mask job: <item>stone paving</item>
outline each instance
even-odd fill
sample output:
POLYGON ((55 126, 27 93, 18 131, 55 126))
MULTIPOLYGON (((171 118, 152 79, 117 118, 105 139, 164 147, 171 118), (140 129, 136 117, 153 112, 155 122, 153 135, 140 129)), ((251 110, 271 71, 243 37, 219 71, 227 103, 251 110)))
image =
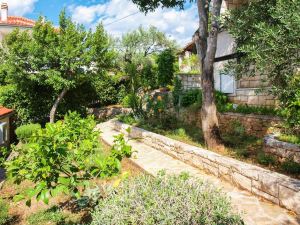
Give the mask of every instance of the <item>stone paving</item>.
MULTIPOLYGON (((154 176, 161 170, 165 170, 167 173, 178 174, 182 172, 187 172, 192 176, 205 180, 212 183, 217 187, 222 187, 223 191, 229 196, 235 209, 240 212, 246 224, 252 225, 256 224, 271 225, 300 224, 300 218, 287 210, 258 198, 258 197, 251 195, 249 192, 238 189, 230 184, 191 166, 160 151, 154 149, 142 143, 142 141, 132 140, 130 142, 134 151, 136 151, 131 159, 133 162, 150 174, 154 176)), ((118 132, 112 129, 108 121, 97 126, 102 132, 102 139, 106 142, 111 145, 113 144, 113 136, 118 134, 118 132)))

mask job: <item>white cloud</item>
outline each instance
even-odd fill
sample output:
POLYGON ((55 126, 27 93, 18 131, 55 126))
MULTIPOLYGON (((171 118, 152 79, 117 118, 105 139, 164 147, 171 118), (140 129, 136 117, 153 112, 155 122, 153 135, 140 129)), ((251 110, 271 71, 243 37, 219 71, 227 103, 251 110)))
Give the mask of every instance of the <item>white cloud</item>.
POLYGON ((138 7, 128 0, 109 0, 111 1, 101 4, 96 4, 88 6, 74 5, 68 7, 74 21, 81 23, 93 28, 97 23, 102 22, 109 33, 117 37, 118 37, 127 32, 136 29, 141 25, 145 27, 152 25, 164 32, 171 38, 176 40, 182 46, 191 40, 193 34, 197 28, 198 20, 196 5, 194 4, 188 8, 182 11, 175 9, 159 9, 146 15, 143 13, 139 12, 138 7), (124 19, 121 19, 131 14, 135 14, 124 19))
POLYGON ((34 9, 34 5, 38 0, 2 0, 2 1, 0 0, 0 2, 5 2, 8 4, 8 8, 9 12, 8 13, 9 15, 18 16, 22 16, 33 11, 34 9))

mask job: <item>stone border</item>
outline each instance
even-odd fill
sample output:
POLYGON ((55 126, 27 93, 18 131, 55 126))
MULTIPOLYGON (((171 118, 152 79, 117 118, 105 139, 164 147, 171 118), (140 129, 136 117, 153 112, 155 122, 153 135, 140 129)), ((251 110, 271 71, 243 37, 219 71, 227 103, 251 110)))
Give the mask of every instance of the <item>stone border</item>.
POLYGON ((264 139, 264 151, 268 153, 270 153, 276 156, 281 160, 279 161, 292 160, 295 162, 300 163, 300 148, 298 145, 281 141, 276 139, 276 135, 267 135, 264 139))
POLYGON ((164 152, 191 165, 204 170, 211 174, 212 174, 254 194, 270 201, 276 204, 295 212, 295 213, 300 214, 300 180, 294 179, 284 175, 253 165, 242 162, 213 152, 205 149, 189 145, 146 130, 125 124, 112 119, 111 123, 113 129, 126 134, 128 128, 132 128, 129 135, 132 138, 137 138, 147 145, 164 152))

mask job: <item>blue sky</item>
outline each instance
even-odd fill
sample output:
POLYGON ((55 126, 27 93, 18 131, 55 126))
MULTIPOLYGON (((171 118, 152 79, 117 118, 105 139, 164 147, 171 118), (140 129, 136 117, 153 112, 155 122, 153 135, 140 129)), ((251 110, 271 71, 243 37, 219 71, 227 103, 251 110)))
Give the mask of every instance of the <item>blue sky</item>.
POLYGON ((129 0, 0 0, 8 3, 9 9, 9 15, 22 16, 33 19, 37 19, 39 15, 44 15, 55 24, 57 24, 58 14, 64 7, 75 22, 83 24, 88 28, 94 28, 99 22, 103 22, 106 30, 112 35, 116 37, 120 37, 127 32, 135 29, 140 25, 147 27, 151 25, 155 26, 160 30, 166 33, 170 37, 178 41, 178 43, 182 46, 190 41, 193 33, 197 27, 197 12, 195 4, 187 4, 185 10, 181 11, 177 9, 157 9, 155 12, 145 15, 139 12, 138 8, 129 0), (125 19, 121 19, 129 15, 132 15, 125 19))

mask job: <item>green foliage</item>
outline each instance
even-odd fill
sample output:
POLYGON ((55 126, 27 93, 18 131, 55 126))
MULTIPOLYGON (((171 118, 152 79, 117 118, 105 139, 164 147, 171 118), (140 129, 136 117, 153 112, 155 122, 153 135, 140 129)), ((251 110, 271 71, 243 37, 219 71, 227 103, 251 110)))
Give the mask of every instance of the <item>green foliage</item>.
POLYGON ((263 165, 268 166, 275 165, 277 161, 275 157, 272 155, 267 154, 263 152, 259 152, 257 155, 257 159, 258 163, 262 164, 263 165))
POLYGON ((175 70, 174 69, 175 57, 173 51, 170 49, 166 49, 158 55, 157 61, 158 67, 158 82, 161 87, 165 87, 169 84, 172 84, 175 70))
POLYGON ((49 112, 55 100, 64 89, 67 93, 62 99, 62 105, 59 110, 59 114, 62 115, 69 110, 78 109, 82 111, 98 96, 94 94, 95 90, 92 84, 96 79, 103 76, 111 66, 114 54, 110 49, 110 44, 109 39, 102 25, 98 25, 95 32, 87 31, 83 27, 72 22, 71 19, 66 17, 64 10, 60 16, 60 24, 58 29, 51 22, 42 20, 42 16, 37 22, 31 32, 16 29, 7 36, 0 48, 0 62, 0 76, 3 77, 1 85, 7 85, 7 87, 1 90, 0 104, 15 108, 21 124, 32 122, 45 122, 48 118, 49 112))
POLYGON ((58 207, 54 206, 49 209, 40 211, 36 213, 32 214, 27 218, 27 223, 30 225, 43 224, 52 223, 50 222, 57 224, 64 224, 66 218, 58 207))
POLYGON ((25 124, 27 125, 23 125, 17 128, 15 131, 16 134, 18 139, 21 141, 25 141, 29 138, 40 129, 41 129, 41 125, 39 124, 25 124))
POLYGON ((279 139, 281 141, 287 142, 299 145, 300 147, 300 136, 292 135, 284 134, 282 134, 278 136, 277 139, 279 139))
POLYGON ((194 54, 190 55, 190 57, 184 58, 183 62, 182 60, 182 65, 186 66, 190 66, 191 70, 188 74, 201 74, 200 67, 199 59, 198 55, 194 54))
POLYGON ((8 203, 7 203, 2 199, 0 197, 0 225, 4 225, 8 223, 9 217, 9 207, 8 203))
POLYGON ((187 107, 195 103, 200 106, 202 105, 202 95, 201 90, 197 89, 193 89, 183 92, 181 99, 181 106, 186 107, 187 107))
POLYGON ((231 126, 230 129, 230 134, 232 134, 232 135, 241 137, 245 136, 246 133, 245 128, 242 123, 238 120, 234 120, 230 125, 231 126))
POLYGON ((39 129, 36 134, 27 139, 27 144, 20 147, 15 147, 14 151, 18 152, 18 156, 12 160, 6 163, 7 174, 18 184, 26 179, 36 184, 33 189, 28 189, 24 195, 16 195, 13 200, 17 201, 26 198, 27 200, 26 204, 30 206, 32 196, 48 204, 49 198, 55 196, 60 193, 64 193, 76 197, 80 197, 79 188, 88 186, 88 181, 94 177, 104 177, 111 176, 118 173, 120 169, 120 158, 130 155, 131 147, 126 144, 123 136, 117 136, 115 140, 115 144, 110 155, 106 157, 103 155, 99 141, 99 132, 94 130, 96 124, 92 116, 82 119, 78 113, 70 113, 64 117, 64 121, 59 121, 53 124, 48 123, 44 129, 39 129))
POLYGON ((227 17, 225 24, 231 34, 235 39, 237 44, 237 53, 241 56, 237 63, 233 62, 228 66, 240 77, 246 74, 250 76, 257 74, 266 75, 268 81, 272 87, 270 91, 279 101, 283 114, 287 119, 287 123, 294 132, 299 134, 300 130, 300 76, 299 69, 300 27, 300 17, 298 12, 300 11, 300 1, 290 0, 259 0, 251 2, 248 6, 240 9, 231 11, 227 17))
POLYGON ((175 107, 180 105, 180 100, 183 90, 182 86, 181 81, 178 77, 179 76, 175 76, 174 87, 173 91, 172 92, 173 98, 173 102, 175 107))
POLYGON ((212 185, 199 180, 192 182, 187 174, 182 174, 179 176, 167 176, 162 173, 156 178, 145 176, 140 176, 136 178, 124 181, 118 188, 113 189, 109 187, 105 189, 104 197, 100 200, 98 206, 92 215, 93 219, 92 224, 113 224, 117 225, 122 224, 206 224, 244 224, 239 215, 234 213, 229 200, 226 195, 218 190, 212 185))
POLYGON ((295 174, 299 175, 300 173, 300 164, 293 161, 286 161, 281 164, 281 169, 285 172, 289 173, 290 174, 295 174))
POLYGON ((162 7, 169 8, 178 7, 183 10, 185 2, 189 2, 186 0, 157 0, 153 1, 143 0, 132 0, 133 2, 134 3, 138 5, 141 11, 146 12, 146 13, 149 12, 153 11, 159 7, 164 6, 162 7))
POLYGON ((10 149, 7 147, 0 147, 0 167, 4 167, 4 162, 5 164, 6 160, 10 153, 10 149))
POLYGON ((142 62, 147 56, 147 59, 151 55, 159 52, 163 49, 168 48, 175 48, 175 42, 167 38, 167 37, 164 33, 160 31, 155 27, 151 25, 148 29, 144 29, 141 25, 139 28, 133 31, 126 33, 119 42, 118 50, 121 50, 122 62, 138 63, 142 62))

